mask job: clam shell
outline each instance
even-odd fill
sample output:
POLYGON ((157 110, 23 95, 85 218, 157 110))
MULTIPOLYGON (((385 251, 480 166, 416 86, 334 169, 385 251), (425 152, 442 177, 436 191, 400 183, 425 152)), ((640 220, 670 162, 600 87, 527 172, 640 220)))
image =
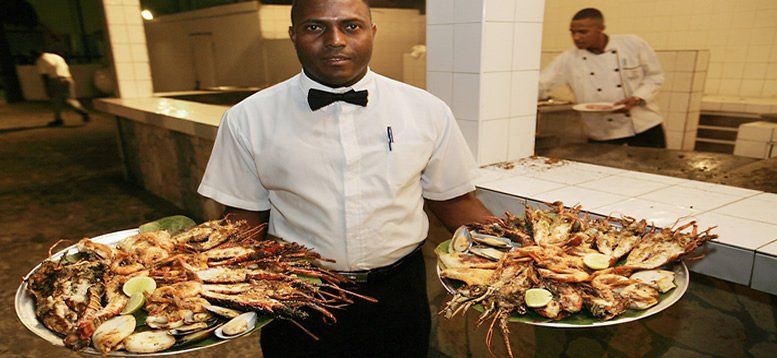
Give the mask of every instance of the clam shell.
POLYGON ((504 256, 505 252, 499 250, 492 247, 478 246, 474 246, 469 249, 469 252, 475 255, 494 261, 498 261, 504 256))
POLYGON ((493 247, 502 248, 510 248, 514 246, 513 242, 507 238, 477 233, 478 232, 471 232, 472 240, 478 243, 489 246, 493 247))
POLYGON ((136 321, 133 315, 121 315, 108 320, 101 324, 94 332, 92 336, 92 340, 95 347, 102 352, 106 353, 112 350, 126 338, 131 335, 135 328, 136 321))
POLYGON ((469 231, 466 226, 462 226, 457 229, 452 238, 449 244, 448 249, 448 253, 467 252, 472 245, 473 241, 471 235, 469 231))
POLYGON ((246 312, 232 319, 217 329, 216 328, 215 335, 222 339, 233 339, 241 336, 251 331, 256 325, 258 318, 257 312, 246 312))
POLYGON ((173 346, 176 342, 175 338, 166 331, 156 330, 158 331, 146 331, 132 334, 124 340, 124 347, 127 351, 135 353, 152 353, 165 350, 173 346))

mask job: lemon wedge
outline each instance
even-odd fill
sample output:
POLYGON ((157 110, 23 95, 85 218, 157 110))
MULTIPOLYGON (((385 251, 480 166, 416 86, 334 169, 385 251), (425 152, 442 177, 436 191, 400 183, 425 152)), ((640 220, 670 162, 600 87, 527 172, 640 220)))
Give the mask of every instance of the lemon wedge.
POLYGON ((552 293, 546 289, 538 288, 533 288, 527 290, 525 294, 525 300, 526 306, 533 308, 543 307, 547 305, 552 299, 552 293))
POLYGON ((143 306, 145 302, 145 298, 143 292, 137 292, 132 294, 129 299, 122 312, 120 313, 123 315, 132 314, 137 311, 143 306))
POLYGON ((137 276, 130 279, 123 285, 122 290, 127 296, 131 296, 136 293, 140 293, 144 292, 151 293, 156 289, 156 283, 154 279, 147 276, 137 276))
POLYGON ((583 256, 583 261, 585 265, 594 270, 600 270, 608 268, 610 265, 610 257, 606 255, 598 253, 591 253, 583 256))

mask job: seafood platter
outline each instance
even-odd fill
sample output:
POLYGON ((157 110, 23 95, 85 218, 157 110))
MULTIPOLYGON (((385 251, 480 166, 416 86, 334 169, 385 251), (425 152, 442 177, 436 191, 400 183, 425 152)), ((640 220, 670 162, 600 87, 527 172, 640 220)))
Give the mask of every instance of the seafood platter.
POLYGON ((304 246, 263 235, 265 226, 249 227, 245 223, 216 220, 197 225, 188 218, 179 216, 166 218, 132 229, 84 239, 58 253, 52 253, 25 277, 16 294, 15 306, 18 317, 29 330, 52 344, 95 355, 135 356, 180 354, 217 345, 251 334, 274 319, 286 319, 298 325, 305 333, 304 320, 308 317, 334 323, 336 319, 330 310, 343 307, 357 299, 373 300, 342 288, 353 283, 349 279, 320 267, 316 263, 327 260, 304 246))
POLYGON ((501 330, 508 353, 512 357, 509 341, 509 321, 559 328, 589 328, 628 322, 647 317, 667 308, 679 300, 688 287, 689 275, 683 259, 701 259, 692 255, 697 249, 718 235, 710 233, 711 228, 700 231, 695 221, 662 229, 649 226, 646 221, 624 216, 592 219, 578 207, 568 208, 556 201, 543 210, 526 206, 524 219, 508 213, 486 224, 470 224, 460 227, 451 239, 439 245, 435 251, 438 257, 437 269, 441 282, 452 297, 443 307, 440 314, 449 319, 472 308, 479 312, 478 325, 488 323, 487 344, 490 350, 494 325, 501 330))

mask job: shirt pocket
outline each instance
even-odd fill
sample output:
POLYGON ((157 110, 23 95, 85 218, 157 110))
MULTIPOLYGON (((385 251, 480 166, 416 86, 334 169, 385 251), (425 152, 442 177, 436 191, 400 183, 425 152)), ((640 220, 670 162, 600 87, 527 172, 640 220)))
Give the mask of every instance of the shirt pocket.
POLYGON ((640 78, 642 75, 642 69, 639 64, 632 61, 626 61, 622 67, 623 72, 625 77, 629 80, 634 80, 640 78))
POLYGON ((391 144, 391 148, 386 153, 387 158, 386 163, 386 176, 391 190, 395 193, 414 185, 420 185, 420 177, 429 159, 432 143, 426 142, 419 138, 404 137, 402 132, 398 133, 394 132, 395 141, 391 144))

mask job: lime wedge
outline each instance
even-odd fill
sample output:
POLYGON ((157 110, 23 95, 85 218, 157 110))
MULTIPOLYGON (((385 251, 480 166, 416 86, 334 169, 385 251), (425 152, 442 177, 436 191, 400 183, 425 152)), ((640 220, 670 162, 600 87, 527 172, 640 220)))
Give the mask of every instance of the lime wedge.
POLYGON ((594 270, 600 270, 608 268, 610 265, 610 257, 606 255, 598 253, 591 253, 583 256, 583 261, 585 265, 594 270))
POLYGON ((547 305, 552 299, 552 293, 546 289, 538 288, 533 288, 526 291, 525 296, 525 300, 526 306, 533 308, 543 307, 547 305))
POLYGON ((156 289, 156 282, 151 278, 147 276, 135 276, 127 281, 122 287, 123 291, 127 296, 131 296, 136 293, 140 293, 144 292, 151 293, 156 289))
POLYGON ((145 298, 142 292, 138 292, 131 295, 121 314, 123 315, 132 314, 142 308, 145 302, 145 298))

